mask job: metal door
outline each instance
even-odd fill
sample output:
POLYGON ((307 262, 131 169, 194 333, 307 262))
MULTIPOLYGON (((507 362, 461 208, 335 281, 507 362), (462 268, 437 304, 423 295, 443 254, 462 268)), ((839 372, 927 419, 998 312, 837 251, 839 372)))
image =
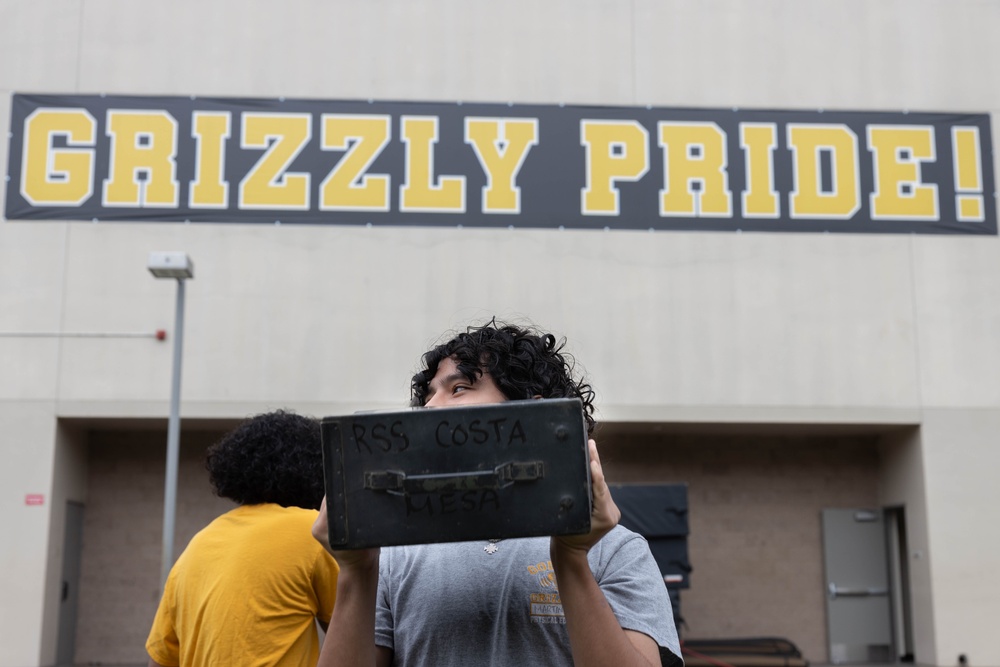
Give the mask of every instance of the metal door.
POLYGON ((880 663, 893 662, 892 637, 892 612, 890 600, 885 524, 881 510, 857 509, 828 509, 822 511, 823 540, 828 626, 829 658, 831 663, 880 663))
POLYGON ((61 581, 58 635, 57 644, 57 666, 72 665, 74 661, 80 565, 82 542, 83 514, 84 505, 69 500, 66 507, 63 554, 62 577, 61 581))

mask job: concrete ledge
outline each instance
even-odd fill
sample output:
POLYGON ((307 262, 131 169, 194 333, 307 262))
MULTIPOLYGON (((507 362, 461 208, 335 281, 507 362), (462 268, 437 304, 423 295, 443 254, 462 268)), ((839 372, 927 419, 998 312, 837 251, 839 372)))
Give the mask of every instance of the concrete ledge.
POLYGON ((916 426, 922 422, 922 410, 917 408, 849 406, 833 407, 811 406, 675 406, 665 405, 633 406, 611 404, 599 407, 598 419, 602 422, 623 422, 701 424, 832 424, 906 426, 916 426))

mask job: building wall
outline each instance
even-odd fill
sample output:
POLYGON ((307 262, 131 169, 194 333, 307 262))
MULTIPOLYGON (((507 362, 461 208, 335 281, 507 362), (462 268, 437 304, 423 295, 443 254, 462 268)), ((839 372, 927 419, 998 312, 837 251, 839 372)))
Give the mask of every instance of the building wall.
MULTIPOLYGON (((911 631, 934 627, 934 600, 929 556, 930 552, 928 535, 926 481, 922 435, 918 429, 907 429, 888 434, 880 441, 880 471, 879 502, 884 507, 903 507, 905 514, 906 553, 899 556, 905 561, 908 572, 908 591, 911 602, 910 609, 913 618, 911 631)), ((921 631, 912 634, 914 655, 937 655, 936 633, 921 631)))
MULTIPOLYGON (((31 665, 37 662, 39 648, 43 639, 41 622, 46 612, 46 606, 52 599, 52 592, 47 586, 46 568, 49 563, 47 545, 49 541, 52 505, 50 496, 55 434, 55 423, 52 417, 52 406, 41 402, 7 400, 0 403, 0 421, 3 425, 4 458, 6 464, 0 467, 0 493, 4 508, 2 525, 9 536, 0 543, 0 560, 4 573, 0 586, 4 602, 0 604, 0 623, 7 628, 0 636, 0 645, 4 646, 5 659, 12 665, 31 665), (27 495, 42 493, 46 499, 43 505, 28 504, 27 495)), ((61 528, 52 527, 51 532, 60 534, 61 528)))
MULTIPOLYGON (((985 561, 998 545, 983 523, 998 497, 988 471, 999 462, 989 440, 1000 411, 998 238, 692 233, 583 232, 2 221, 0 225, 0 333, 149 331, 172 327, 174 287, 145 273, 149 250, 186 249, 196 263, 196 279, 189 284, 182 413, 187 417, 234 418, 287 403, 314 414, 398 405, 418 356, 442 330, 485 316, 524 316, 565 335, 596 384, 604 421, 863 424, 921 424, 918 466, 924 478, 904 480, 907 497, 927 505, 911 534, 926 536, 915 595, 923 606, 916 610, 917 661, 945 666, 964 651, 975 664, 1000 664, 1000 655, 982 626, 1000 593, 1000 580, 985 561)), ((0 0, 0 100, 15 92, 195 95, 780 108, 999 112, 999 62, 993 45, 1000 4, 990 0, 683 2, 584 0, 470 5, 456 0, 346 2, 210 0, 145 3, 122 0, 0 0)), ((65 455, 57 433, 58 419, 161 418, 167 413, 171 345, 148 339, 61 339, 0 336, 0 446, 11 466, 0 467, 0 518, 16 538, 0 543, 0 667, 51 665, 61 533, 58 483, 65 455), (46 496, 42 507, 24 504, 31 492, 46 496)), ((0 103, 0 127, 9 127, 9 105, 0 103)))
POLYGON ((682 637, 694 639, 779 636, 791 639, 811 662, 826 662, 827 650, 821 522, 822 509, 877 507, 878 457, 876 436, 836 436, 678 435, 641 436, 604 446, 602 462, 612 483, 687 483, 690 533, 688 543, 692 571, 690 589, 681 590, 682 637))
POLYGON ((996 525, 998 518, 995 475, 1000 459, 996 445, 1000 416, 996 410, 969 409, 965 410, 927 410, 921 432, 925 440, 934 446, 925 446, 925 465, 929 534, 929 553, 934 600, 933 611, 938 660, 943 664, 958 662, 959 655, 965 655, 970 663, 992 664, 998 661, 980 639, 988 635, 1000 596, 1000 581, 990 570, 991 555, 1000 547, 1000 534, 991 527, 996 525))
MULTIPOLYGON (((148 658, 144 651, 145 642, 159 599, 166 433, 159 430, 128 431, 91 431, 89 438, 89 492, 84 511, 84 540, 81 573, 79 616, 76 639, 76 661, 81 664, 144 664, 148 658)), ((179 458, 175 544, 175 551, 178 556, 194 534, 217 516, 234 507, 233 502, 214 496, 204 466, 204 450, 219 437, 219 432, 186 431, 179 458)))
POLYGON ((44 580, 45 592, 42 600, 50 602, 58 600, 55 613, 44 613, 41 629, 41 646, 56 652, 60 636, 61 608, 63 604, 73 604, 70 596, 64 602, 62 596, 64 559, 66 555, 64 547, 67 507, 68 502, 86 504, 88 489, 88 451, 85 434, 59 423, 56 431, 54 463, 52 473, 51 492, 46 499, 50 509, 49 535, 48 539, 51 546, 47 555, 46 574, 44 580))
MULTIPOLYGON (((673 434, 614 437, 604 444, 603 462, 612 483, 687 483, 690 508, 689 552, 694 569, 691 588, 682 592, 683 637, 783 636, 793 640, 812 662, 823 662, 826 652, 820 511, 831 507, 878 507, 878 436, 698 436, 673 434)), ((158 598, 165 432, 157 430, 90 431, 86 446, 88 471, 76 662, 111 664, 143 663, 142 648, 158 598)), ((197 530, 233 505, 212 495, 203 464, 204 451, 222 432, 186 432, 180 458, 176 546, 178 554, 197 530)))

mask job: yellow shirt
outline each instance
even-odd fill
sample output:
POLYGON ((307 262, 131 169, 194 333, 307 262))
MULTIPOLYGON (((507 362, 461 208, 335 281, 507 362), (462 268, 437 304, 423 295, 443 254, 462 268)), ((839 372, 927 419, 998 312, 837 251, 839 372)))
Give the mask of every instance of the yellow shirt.
POLYGON ((314 667, 318 660, 319 646, 315 618, 328 625, 335 601, 338 567, 335 560, 312 538, 311 529, 317 511, 265 504, 241 506, 219 517, 195 535, 170 572, 145 648, 156 662, 166 666, 195 667, 314 667))

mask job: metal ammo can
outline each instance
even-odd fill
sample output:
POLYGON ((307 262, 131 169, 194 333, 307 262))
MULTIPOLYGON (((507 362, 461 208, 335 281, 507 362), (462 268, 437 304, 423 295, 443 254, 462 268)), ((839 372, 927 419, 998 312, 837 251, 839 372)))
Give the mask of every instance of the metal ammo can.
POLYGON ((592 498, 586 425, 579 399, 539 399, 450 408, 421 408, 326 417, 321 422, 330 542, 335 549, 586 533, 590 528, 592 498))

